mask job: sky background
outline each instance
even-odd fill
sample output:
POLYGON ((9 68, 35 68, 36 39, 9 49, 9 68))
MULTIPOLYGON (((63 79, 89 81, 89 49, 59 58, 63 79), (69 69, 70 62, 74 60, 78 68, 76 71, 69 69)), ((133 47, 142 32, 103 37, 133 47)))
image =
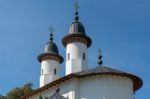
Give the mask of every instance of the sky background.
MULTIPOLYGON (((39 87, 40 64, 37 60, 37 56, 43 52, 44 45, 48 41, 49 37, 49 33, 48 28, 51 24, 55 29, 54 40, 57 44, 61 55, 65 58, 65 49, 62 45, 61 41, 64 36, 67 35, 69 27, 73 20, 74 15, 73 0, 0 0, 0 94, 5 95, 9 91, 14 88, 22 86, 26 83, 31 82, 33 83, 35 89, 39 87)), ((136 92, 136 99, 145 99, 149 97, 150 89, 150 24, 150 0, 79 0, 80 9, 79 12, 80 20, 84 25, 86 30, 86 34, 92 39, 93 45, 88 49, 89 69, 97 66, 98 49, 101 48, 103 53, 103 57, 104 65, 137 75, 143 79, 144 85, 140 90, 136 92)), ((65 67, 64 62, 61 66, 61 76, 64 76, 65 67)))

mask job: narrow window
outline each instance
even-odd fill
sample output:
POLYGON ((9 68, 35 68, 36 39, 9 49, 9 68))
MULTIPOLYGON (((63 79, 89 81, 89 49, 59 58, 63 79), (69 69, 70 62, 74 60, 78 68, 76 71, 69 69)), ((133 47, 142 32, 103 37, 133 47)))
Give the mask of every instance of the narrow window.
POLYGON ((68 60, 70 60, 70 53, 68 53, 68 60))
POLYGON ((41 74, 43 75, 43 70, 42 68, 41 74))
POLYGON ((83 60, 85 60, 85 53, 83 53, 83 60))
POLYGON ((58 74, 57 73, 56 67, 54 70, 54 75, 58 74))

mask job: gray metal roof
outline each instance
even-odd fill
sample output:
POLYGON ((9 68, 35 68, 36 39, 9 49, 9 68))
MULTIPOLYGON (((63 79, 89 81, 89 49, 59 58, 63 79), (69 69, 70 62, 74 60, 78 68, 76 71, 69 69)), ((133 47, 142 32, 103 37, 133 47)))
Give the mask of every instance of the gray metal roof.
POLYGON ((80 76, 85 75, 91 74, 104 73, 125 73, 125 72, 115 69, 105 66, 96 66, 98 67, 94 68, 83 71, 75 73, 76 74, 80 76))
POLYGON ((70 27, 69 30, 69 34, 81 34, 85 35, 86 34, 85 31, 84 27, 81 22, 73 22, 70 27))
MULTIPOLYGON (((78 78, 90 77, 91 75, 91 78, 94 74, 94 76, 97 75, 116 75, 129 78, 133 81, 133 91, 136 91, 142 87, 143 83, 142 79, 134 75, 121 71, 116 69, 110 68, 106 66, 97 66, 97 67, 92 69, 88 69, 84 71, 73 73, 63 77, 44 86, 43 87, 38 89, 34 91, 30 94, 23 97, 20 99, 27 99, 27 98, 39 93, 43 91, 49 89, 47 88, 53 87, 60 84, 60 83, 64 83, 66 81, 71 79, 78 78)), ((54 95, 49 98, 50 99, 67 99, 59 94, 61 93, 55 93, 54 95)))
POLYGON ((59 52, 57 46, 54 42, 49 42, 47 43, 46 43, 44 51, 44 53, 50 53, 59 54, 59 52))
POLYGON ((58 63, 62 63, 64 59, 63 58, 60 54, 59 56, 59 52, 57 46, 53 41, 48 41, 50 42, 47 42, 44 49, 44 53, 43 53, 37 56, 39 57, 37 58, 39 62, 43 61, 44 60, 54 60, 60 62, 58 63))

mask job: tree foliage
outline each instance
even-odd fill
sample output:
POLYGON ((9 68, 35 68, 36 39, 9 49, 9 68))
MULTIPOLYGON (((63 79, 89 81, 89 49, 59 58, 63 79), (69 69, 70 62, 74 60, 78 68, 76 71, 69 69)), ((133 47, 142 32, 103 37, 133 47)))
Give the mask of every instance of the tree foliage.
POLYGON ((0 94, 0 99, 6 99, 6 97, 1 95, 0 94))
POLYGON ((25 84, 23 87, 18 87, 8 92, 6 96, 1 96, 0 94, 0 99, 18 99, 22 96, 26 95, 33 91, 32 86, 32 84, 30 83, 25 84))
MULTIPOLYGON (((40 94, 39 99, 43 99, 42 94, 41 96, 40 94)), ((43 98, 46 99, 48 99, 48 97, 43 98)))
POLYGON ((41 94, 39 97, 39 99, 43 99, 41 94))

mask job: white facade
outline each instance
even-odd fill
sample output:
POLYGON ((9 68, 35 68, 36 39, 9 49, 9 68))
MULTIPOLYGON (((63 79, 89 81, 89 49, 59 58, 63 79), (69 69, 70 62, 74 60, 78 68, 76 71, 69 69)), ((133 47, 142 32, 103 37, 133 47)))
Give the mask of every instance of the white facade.
MULTIPOLYGON (((60 91, 60 93, 68 99, 134 99, 133 88, 133 83, 131 79, 125 77, 117 76, 109 75, 111 76, 105 75, 98 75, 100 76, 95 76, 79 79, 73 79, 69 81, 62 83, 64 84, 59 85, 60 91)), ((56 87, 54 87, 52 88, 42 92, 43 99, 45 97, 49 97, 53 95, 55 93, 56 87)), ((39 99, 39 95, 31 97, 28 99, 39 99)))
POLYGON ((77 72, 82 71, 87 69, 87 45, 83 44, 85 43, 76 42, 72 42, 72 43, 67 44, 66 51, 66 75, 68 75, 68 74, 77 72))
MULTIPOLYGON (((71 29, 68 35, 63 39, 63 43, 66 48, 66 76, 59 79, 59 64, 63 62, 60 62, 60 63, 54 60, 46 60, 40 61, 41 63, 40 88, 36 90, 28 96, 22 99, 39 99, 39 96, 41 96, 45 99, 47 97, 51 97, 51 96, 60 94, 66 98, 67 99, 134 99, 134 92, 142 86, 142 81, 137 77, 133 75, 117 70, 107 67, 103 66, 99 62, 99 67, 93 68, 95 69, 88 70, 88 63, 87 50, 88 48, 91 44, 91 39, 85 35, 83 34, 85 33, 83 25, 79 22, 78 21, 79 17, 78 16, 78 12, 76 12, 75 17, 75 22, 72 24, 71 29), (89 44, 84 44, 87 43, 89 44), (56 92, 57 89, 57 94, 56 92)), ((51 44, 51 42, 44 51, 47 53, 51 52, 57 55, 59 55, 57 49, 58 51, 57 47, 53 42, 53 48, 51 44)), ((43 59, 49 59, 46 57, 42 58, 43 59)), ((99 57, 100 60, 103 57, 99 57)))
POLYGON ((41 70, 40 83, 40 87, 41 87, 59 78, 59 63, 57 61, 51 60, 45 60, 41 62, 41 70))
POLYGON ((80 98, 78 99, 134 99, 133 92, 133 85, 132 80, 131 80, 127 78, 120 77, 114 76, 101 76, 103 77, 88 78, 80 81, 80 98))

